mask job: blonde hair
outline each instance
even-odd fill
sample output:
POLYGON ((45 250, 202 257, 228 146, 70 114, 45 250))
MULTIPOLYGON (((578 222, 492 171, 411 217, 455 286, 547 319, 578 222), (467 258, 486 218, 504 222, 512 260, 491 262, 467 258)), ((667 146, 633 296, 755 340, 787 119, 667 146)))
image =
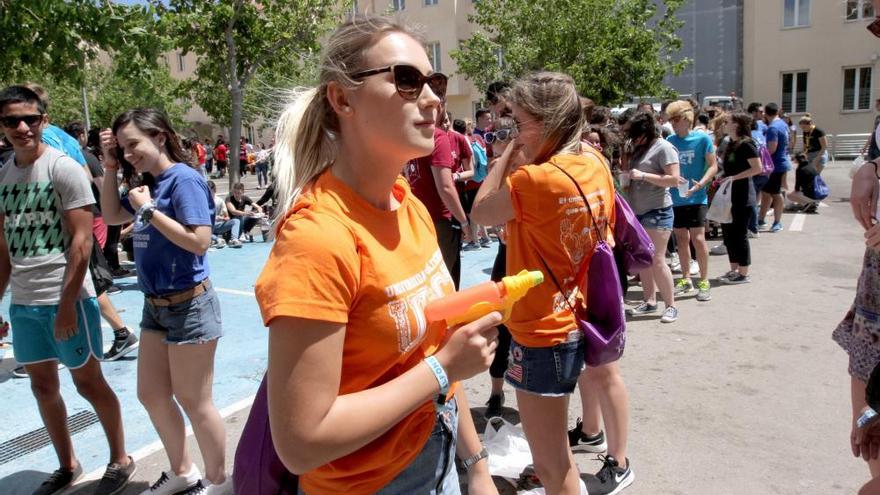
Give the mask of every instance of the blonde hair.
POLYGON ((670 103, 667 107, 666 112, 667 116, 670 120, 675 118, 682 117, 686 119, 693 126, 695 118, 693 106, 688 101, 681 100, 670 103))
POLYGON ((533 158, 534 163, 544 163, 554 155, 562 153, 571 154, 579 154, 581 135, 584 122, 581 101, 572 78, 566 74, 550 72, 537 72, 520 80, 515 83, 510 95, 513 103, 543 123, 543 144, 533 158))
POLYGON ((813 120, 811 116, 811 114, 807 113, 800 118, 799 123, 800 124, 807 124, 811 125, 813 124, 813 120))
POLYGON ((365 67, 364 52, 387 34, 396 33, 407 34, 421 43, 421 37, 405 25, 387 17, 368 15, 358 15, 339 26, 326 42, 321 58, 319 80, 317 88, 297 88, 293 90, 288 103, 279 117, 275 132, 274 164, 273 171, 275 176, 278 205, 276 218, 283 218, 306 186, 331 165, 338 151, 339 121, 326 96, 329 82, 336 82, 347 88, 355 88, 363 83, 352 79, 351 75, 369 68, 365 67))

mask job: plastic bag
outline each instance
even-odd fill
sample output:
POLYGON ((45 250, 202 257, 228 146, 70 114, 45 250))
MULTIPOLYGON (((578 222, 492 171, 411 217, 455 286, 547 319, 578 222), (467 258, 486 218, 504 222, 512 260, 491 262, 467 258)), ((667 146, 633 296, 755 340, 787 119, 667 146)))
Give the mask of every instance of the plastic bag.
POLYGON ((850 167, 849 176, 851 180, 854 177, 856 173, 866 162, 864 155, 860 155, 854 159, 850 167))
POLYGON ((706 216, 707 219, 716 223, 727 224, 732 223, 731 200, 732 180, 728 180, 720 185, 713 199, 706 216))
POLYGON ((518 478, 527 465, 532 464, 532 456, 522 427, 511 423, 498 416, 490 419, 486 426, 483 441, 488 453, 488 467, 491 475, 512 479, 518 478))

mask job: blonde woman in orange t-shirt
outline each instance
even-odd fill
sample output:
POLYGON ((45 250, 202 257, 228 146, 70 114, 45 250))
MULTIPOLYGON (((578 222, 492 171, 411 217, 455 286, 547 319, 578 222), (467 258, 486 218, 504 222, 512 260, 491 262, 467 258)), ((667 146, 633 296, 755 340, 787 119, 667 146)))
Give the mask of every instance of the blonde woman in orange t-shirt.
POLYGON ((433 152, 434 124, 446 92, 447 76, 433 72, 421 40, 403 26, 383 17, 357 17, 338 28, 325 45, 318 88, 298 91, 278 122, 274 152, 279 209, 276 243, 255 288, 264 321, 269 328, 268 401, 273 442, 286 468, 301 475, 299 489, 309 495, 368 493, 395 494, 459 493, 459 484, 454 461, 456 452, 467 466, 470 493, 496 493, 466 400, 461 392, 448 393, 451 384, 487 370, 494 356, 500 314, 494 313, 449 333, 444 324, 427 324, 422 311, 428 302, 455 290, 439 249, 433 224, 425 206, 415 198, 400 173, 407 161, 433 152))
MULTIPOLYGON (((584 366, 584 342, 569 307, 590 296, 581 292, 587 283, 576 280, 580 266, 587 266, 600 236, 612 232, 602 227, 614 221, 614 188, 609 169, 597 155, 582 152, 581 135, 584 124, 579 98, 572 78, 563 74, 542 72, 534 74, 514 84, 509 99, 518 131, 516 139, 505 151, 484 182, 472 210, 473 221, 483 224, 507 224, 507 273, 516 273, 523 269, 544 271, 547 282, 531 290, 514 308, 507 326, 511 334, 510 359, 505 377, 507 383, 515 388, 520 415, 533 458, 535 469, 548 494, 574 495, 587 492, 580 480, 567 435, 568 402, 584 366)), ((593 493, 616 493, 633 481, 625 457, 618 462, 609 458, 598 477, 602 482, 593 493)))

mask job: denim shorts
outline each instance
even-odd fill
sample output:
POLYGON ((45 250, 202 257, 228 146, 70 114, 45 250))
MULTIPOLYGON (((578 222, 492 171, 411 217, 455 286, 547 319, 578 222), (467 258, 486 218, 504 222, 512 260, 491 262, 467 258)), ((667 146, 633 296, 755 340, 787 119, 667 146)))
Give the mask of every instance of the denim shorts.
POLYGON ((575 389, 579 375, 584 368, 585 358, 585 343, 578 329, 571 333, 577 340, 564 342, 550 347, 527 347, 516 342, 514 338, 511 342, 508 368, 505 374, 505 381, 516 389, 544 396, 560 396, 571 394, 575 389))
POLYGON ((673 209, 670 205, 669 207, 654 209, 640 215, 636 215, 643 228, 655 230, 666 230, 671 231, 673 228, 673 222, 674 218, 673 209))
MULTIPOLYGON (((402 495, 419 494, 442 495, 460 495, 460 485, 455 463, 458 419, 458 408, 454 398, 442 406, 438 405, 437 418, 433 429, 421 452, 405 469, 386 485, 377 491, 375 495, 402 495)), ((299 487, 298 495, 307 495, 299 487)))
POLYGON ((165 334, 165 344, 197 344, 215 340, 222 336, 221 314, 219 300, 213 287, 189 300, 180 303, 167 306, 155 306, 145 297, 142 314, 141 329, 148 331, 157 331, 165 334))
POLYGON ((41 362, 55 360, 59 361, 70 369, 76 369, 85 365, 92 355, 99 360, 103 358, 101 323, 101 316, 96 298, 86 298, 75 302, 77 318, 77 333, 67 340, 56 341, 54 331, 55 318, 58 310, 58 305, 41 305, 33 306, 14 304, 10 305, 10 320, 13 336, 13 349, 17 363, 22 364, 35 364, 41 362))

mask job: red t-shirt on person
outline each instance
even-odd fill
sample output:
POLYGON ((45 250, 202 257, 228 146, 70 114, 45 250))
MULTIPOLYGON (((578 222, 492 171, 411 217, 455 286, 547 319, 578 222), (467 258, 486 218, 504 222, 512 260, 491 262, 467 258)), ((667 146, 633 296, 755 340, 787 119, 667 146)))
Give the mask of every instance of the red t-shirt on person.
POLYGON ((219 144, 214 149, 214 158, 219 161, 227 161, 227 153, 228 149, 225 144, 219 144))
POLYGON ((415 195, 426 207, 433 221, 450 220, 452 215, 440 196, 434 181, 432 168, 447 168, 454 172, 454 162, 449 137, 446 132, 439 128, 435 128, 434 135, 434 149, 432 154, 408 162, 406 166, 406 174, 412 191, 415 195))
MULTIPOLYGON (((460 173, 464 171, 463 166, 464 159, 471 159, 473 154, 466 136, 454 130, 449 130, 448 135, 453 158, 454 167, 452 171, 460 173)), ((461 194, 463 191, 465 186, 463 182, 455 182, 456 188, 461 194)))

